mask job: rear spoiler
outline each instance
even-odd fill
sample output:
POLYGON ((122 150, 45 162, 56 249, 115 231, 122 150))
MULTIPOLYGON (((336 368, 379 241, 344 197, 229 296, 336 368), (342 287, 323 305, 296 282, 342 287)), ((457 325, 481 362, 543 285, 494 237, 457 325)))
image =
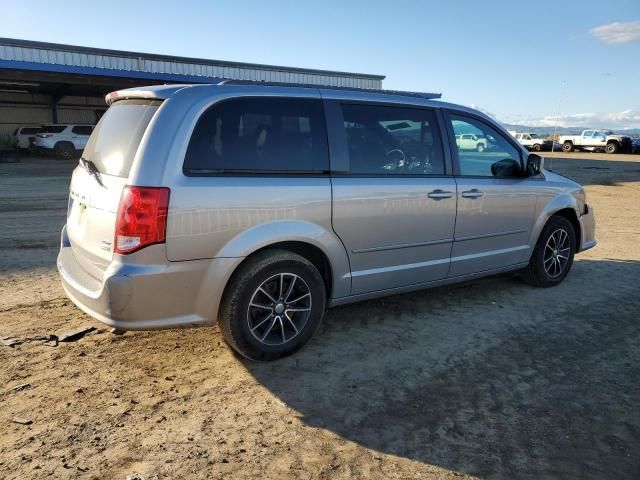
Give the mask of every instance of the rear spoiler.
POLYGON ((153 99, 164 100, 168 98, 176 92, 191 85, 182 84, 180 85, 176 85, 166 86, 164 85, 152 87, 136 88, 127 89, 115 91, 108 93, 105 97, 105 102, 109 105, 118 100, 129 99, 153 99))

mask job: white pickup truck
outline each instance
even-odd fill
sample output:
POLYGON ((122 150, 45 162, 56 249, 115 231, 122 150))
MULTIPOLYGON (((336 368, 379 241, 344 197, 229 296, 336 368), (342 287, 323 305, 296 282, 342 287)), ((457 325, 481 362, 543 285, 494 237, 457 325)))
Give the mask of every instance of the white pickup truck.
POLYGON ((550 151, 553 145, 553 141, 545 139, 541 137, 535 133, 529 132, 511 132, 519 142, 529 150, 536 151, 550 151))
POLYGON ((613 132, 608 130, 584 130, 581 135, 566 135, 560 136, 558 141, 562 146, 563 152, 571 152, 575 150, 589 150, 604 149, 605 152, 610 154, 630 151, 631 147, 631 138, 627 136, 617 135, 613 132))

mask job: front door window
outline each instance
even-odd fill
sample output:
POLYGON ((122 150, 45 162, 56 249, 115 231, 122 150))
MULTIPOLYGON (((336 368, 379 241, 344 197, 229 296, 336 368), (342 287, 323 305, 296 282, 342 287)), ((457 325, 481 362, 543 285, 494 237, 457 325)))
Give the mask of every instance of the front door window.
POLYGON ((455 136, 460 170, 460 175, 467 176, 498 177, 518 176, 522 167, 521 153, 506 137, 488 124, 470 117, 451 115, 451 121, 455 136))

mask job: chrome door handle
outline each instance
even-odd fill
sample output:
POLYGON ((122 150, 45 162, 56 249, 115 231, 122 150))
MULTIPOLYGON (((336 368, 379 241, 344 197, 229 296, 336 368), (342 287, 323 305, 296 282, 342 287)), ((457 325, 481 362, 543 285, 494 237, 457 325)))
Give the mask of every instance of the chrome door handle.
POLYGON ((461 195, 465 198, 478 198, 483 196, 485 192, 480 191, 477 189, 471 189, 473 190, 463 191, 461 195))
POLYGON ((440 189, 436 189, 436 190, 429 192, 427 195, 429 198, 437 200, 449 198, 453 197, 453 193, 449 191, 444 191, 440 189))

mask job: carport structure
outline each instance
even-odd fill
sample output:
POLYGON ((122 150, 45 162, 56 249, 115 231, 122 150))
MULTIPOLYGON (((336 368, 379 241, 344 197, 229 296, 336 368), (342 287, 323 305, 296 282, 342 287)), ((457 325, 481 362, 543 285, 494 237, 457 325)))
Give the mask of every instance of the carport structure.
POLYGON ((385 76, 224 61, 93 48, 5 38, 0 38, 0 149, 9 145, 12 132, 19 126, 35 126, 48 123, 96 123, 106 108, 104 97, 109 91, 137 86, 170 83, 216 83, 224 79, 290 83, 372 89, 381 89, 385 76))

